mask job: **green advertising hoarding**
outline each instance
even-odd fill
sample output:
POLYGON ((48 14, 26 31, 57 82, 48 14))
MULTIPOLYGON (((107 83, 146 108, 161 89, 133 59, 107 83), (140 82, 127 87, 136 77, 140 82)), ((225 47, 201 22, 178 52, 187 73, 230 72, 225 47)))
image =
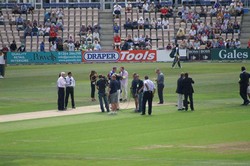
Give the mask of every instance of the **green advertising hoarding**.
POLYGON ((229 49, 221 48, 211 49, 212 60, 250 60, 250 49, 229 49))

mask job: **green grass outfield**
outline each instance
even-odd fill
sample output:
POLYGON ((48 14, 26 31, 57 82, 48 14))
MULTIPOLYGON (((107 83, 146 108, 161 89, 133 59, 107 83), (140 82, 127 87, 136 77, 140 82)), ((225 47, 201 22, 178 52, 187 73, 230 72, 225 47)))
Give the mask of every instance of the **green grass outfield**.
MULTIPOLYGON (((121 110, 116 117, 101 113, 94 113, 69 116, 12 122, 0 123, 0 166, 47 166, 117 165, 121 166, 134 165, 147 165, 152 166, 156 165, 207 166, 244 166, 250 165, 250 106, 241 106, 242 101, 239 96, 238 83, 240 68, 243 64, 250 70, 250 63, 183 63, 183 69, 170 69, 171 63, 132 63, 122 64, 115 64, 35 65, 23 66, 7 66, 6 78, 0 80, 0 115, 17 113, 56 109, 56 80, 60 71, 72 71, 77 82, 75 98, 76 98, 76 107, 98 103, 90 101, 90 88, 88 76, 90 70, 95 69, 98 73, 106 75, 113 66, 125 66, 131 75, 136 72, 143 76, 147 74, 151 78, 156 77, 154 70, 159 67, 165 75, 166 86, 165 91, 165 101, 171 103, 176 102, 177 97, 175 93, 176 81, 180 72, 188 72, 195 82, 194 87, 195 91, 194 98, 195 112, 178 112, 174 105, 160 106, 154 107, 152 116, 141 116, 129 110, 121 110)), ((158 101, 157 94, 154 100, 158 101)))

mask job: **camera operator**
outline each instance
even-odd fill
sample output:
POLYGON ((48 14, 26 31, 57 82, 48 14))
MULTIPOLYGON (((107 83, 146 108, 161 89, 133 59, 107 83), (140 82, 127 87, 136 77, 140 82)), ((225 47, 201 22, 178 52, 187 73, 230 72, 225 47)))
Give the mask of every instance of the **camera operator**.
POLYGON ((101 112, 105 112, 103 105, 103 101, 104 101, 105 107, 107 112, 109 112, 109 107, 107 95, 106 90, 107 85, 108 87, 108 82, 107 78, 104 77, 106 76, 99 75, 99 79, 96 84, 96 87, 98 91, 98 97, 100 106, 101 112))

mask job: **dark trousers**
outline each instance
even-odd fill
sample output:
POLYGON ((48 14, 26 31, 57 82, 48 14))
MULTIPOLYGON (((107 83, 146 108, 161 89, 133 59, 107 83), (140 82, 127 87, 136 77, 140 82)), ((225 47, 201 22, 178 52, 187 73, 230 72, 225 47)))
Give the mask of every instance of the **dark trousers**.
POLYGON ((95 83, 94 85, 91 81, 91 98, 95 98, 95 83))
POLYGON ((179 68, 181 68, 180 62, 180 58, 176 57, 175 57, 172 65, 172 69, 174 67, 177 62, 179 68))
POLYGON ((247 95, 247 91, 248 85, 241 85, 240 88, 240 95, 244 102, 243 104, 247 104, 245 103, 249 102, 247 95))
POLYGON ((65 103, 65 107, 69 106, 68 105, 68 101, 69 97, 70 94, 71 100, 71 104, 72 108, 75 108, 74 95, 74 87, 66 87, 66 92, 65 103))
POLYGON ((190 106, 191 110, 194 110, 193 101, 193 93, 188 93, 190 94, 184 94, 184 105, 186 112, 188 109, 188 99, 189 97, 190 106))
POLYGON ((104 112, 105 112, 103 105, 103 101, 104 102, 106 110, 107 110, 108 113, 109 111, 109 106, 107 96, 105 93, 98 93, 99 102, 101 111, 104 112))
POLYGON ((163 94, 164 84, 157 84, 157 88, 159 100, 160 104, 161 103, 165 102, 163 100, 163 94))
POLYGON ((148 114, 151 115, 152 111, 152 107, 153 93, 152 91, 146 91, 143 93, 142 108, 142 114, 145 114, 146 106, 147 101, 148 103, 148 114))
POLYGON ((65 94, 65 88, 58 88, 58 110, 64 110, 64 106, 65 94))
POLYGON ((5 74, 5 64, 0 64, 0 76, 1 74, 4 78, 5 74))

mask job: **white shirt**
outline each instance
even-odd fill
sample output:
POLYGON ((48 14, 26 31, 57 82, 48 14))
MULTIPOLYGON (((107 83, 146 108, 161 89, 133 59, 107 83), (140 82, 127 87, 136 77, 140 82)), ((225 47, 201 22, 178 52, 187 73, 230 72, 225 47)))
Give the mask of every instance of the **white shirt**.
POLYGON ((127 85, 128 83, 128 72, 125 70, 124 70, 119 74, 121 75, 123 79, 120 81, 122 85, 127 85))
POLYGON ((57 46, 55 42, 52 46, 51 44, 51 51, 56 51, 57 50, 57 46))
POLYGON ((73 77, 71 76, 72 77, 66 76, 65 80, 66 78, 66 87, 75 87, 75 81, 73 77))
POLYGON ((65 88, 66 84, 66 81, 64 77, 60 76, 57 81, 57 87, 60 88, 65 88))
POLYGON ((144 86, 143 90, 144 92, 147 91, 154 91, 155 87, 154 83, 150 80, 148 79, 146 80, 144 80, 144 86), (148 90, 147 88, 148 85, 148 90), (147 86, 146 87, 146 85, 147 85, 147 86))
POLYGON ((114 11, 119 10, 117 11, 121 11, 122 7, 119 5, 114 5, 114 11))
POLYGON ((0 55, 0 64, 5 64, 4 54, 2 52, 2 55, 0 55))
POLYGON ((74 43, 68 43, 69 52, 70 51, 75 51, 75 47, 74 43))

